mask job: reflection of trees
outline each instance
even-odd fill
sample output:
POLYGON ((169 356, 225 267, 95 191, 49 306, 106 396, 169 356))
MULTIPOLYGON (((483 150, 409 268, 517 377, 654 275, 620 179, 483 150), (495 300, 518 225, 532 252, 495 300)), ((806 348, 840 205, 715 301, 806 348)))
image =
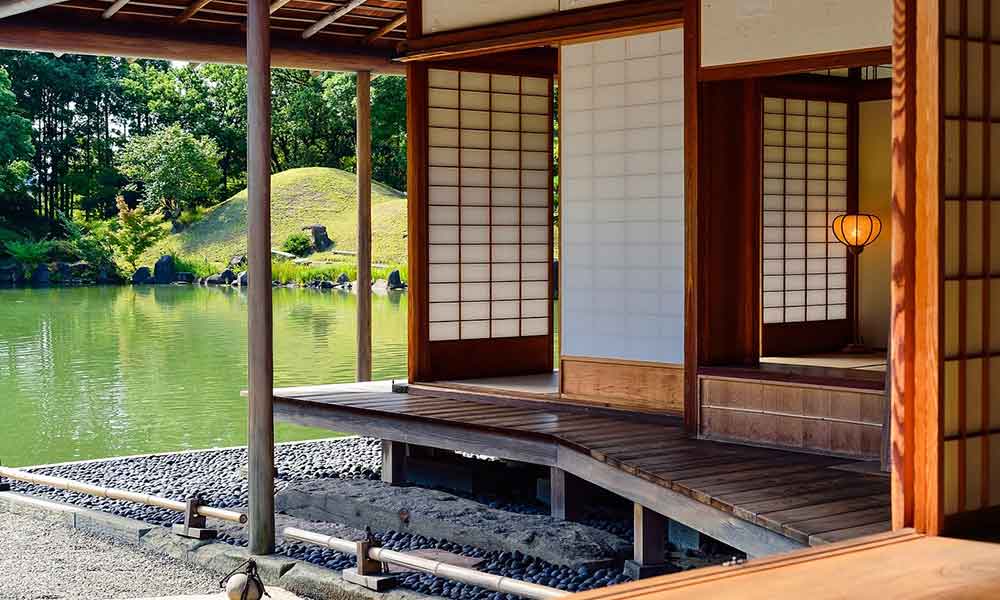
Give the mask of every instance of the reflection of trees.
MULTIPOLYGON (((176 449, 245 443, 245 401, 238 395, 247 378, 245 294, 236 289, 178 286, 48 289, 0 291, 0 444, 0 458, 11 465, 176 449)), ((354 380, 356 295, 293 289, 275 289, 274 294, 275 383, 279 385, 344 382, 354 380)), ((406 374, 406 295, 397 298, 373 297, 373 345, 376 377, 399 377, 406 374)), ((279 440, 304 436, 304 431, 279 426, 279 440)))

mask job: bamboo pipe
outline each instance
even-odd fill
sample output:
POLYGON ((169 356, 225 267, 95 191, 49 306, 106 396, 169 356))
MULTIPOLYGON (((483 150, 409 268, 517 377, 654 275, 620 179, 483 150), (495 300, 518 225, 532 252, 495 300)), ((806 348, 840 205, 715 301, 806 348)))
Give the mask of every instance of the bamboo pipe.
MULTIPOLYGON (((156 496, 112 488, 98 486, 59 477, 42 475, 5 467, 0 467, 0 477, 3 477, 28 483, 99 497, 136 503, 161 508, 178 512, 186 512, 187 508, 186 503, 156 496)), ((205 506, 198 506, 196 512, 202 516, 242 524, 248 522, 245 514, 229 510, 205 506)))
MULTIPOLYGON (((369 549, 369 558, 385 563, 395 564, 417 571, 502 593, 511 594, 535 600, 552 600, 570 595, 570 593, 562 590, 457 566, 434 560, 377 547, 369 549)), ((284 528, 283 533, 285 538, 327 547, 346 554, 357 554, 357 543, 296 528, 284 528)))

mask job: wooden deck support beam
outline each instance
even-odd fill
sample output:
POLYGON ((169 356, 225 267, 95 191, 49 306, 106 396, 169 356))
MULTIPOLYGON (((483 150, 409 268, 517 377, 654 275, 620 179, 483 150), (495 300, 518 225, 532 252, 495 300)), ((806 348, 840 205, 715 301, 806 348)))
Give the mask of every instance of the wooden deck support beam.
POLYGON ((578 520, 581 516, 581 505, 583 489, 583 482, 575 476, 553 465, 550 469, 550 507, 552 516, 561 520, 578 520))
POLYGON ((666 541, 668 522, 668 518, 638 503, 634 503, 633 560, 626 563, 626 571, 636 579, 662 574, 665 572, 666 554, 666 541))
POLYGON ((247 61, 248 157, 248 265, 250 286, 248 291, 249 417, 248 446, 249 466, 249 549, 252 554, 263 555, 273 553, 275 542, 274 497, 273 365, 270 208, 271 99, 269 7, 268 0, 248 0, 247 61))
POLYGON ((371 307, 371 188, 371 117, 370 92, 371 72, 360 70, 357 74, 357 132, 356 157, 358 208, 358 238, 357 259, 358 263, 357 300, 357 381, 370 381, 372 376, 371 307))
POLYGON ((381 443, 382 451, 382 461, 381 480, 385 483, 392 485, 400 485, 406 482, 406 471, 405 467, 407 450, 406 444, 404 443, 383 439, 381 443))
POLYGON ((307 39, 313 36, 317 33, 353 10, 365 2, 367 0, 350 0, 348 3, 332 12, 312 25, 303 32, 301 38, 307 39))
POLYGON ((0 19, 32 11, 41 8, 63 2, 65 0, 7 0, 0 3, 0 19))

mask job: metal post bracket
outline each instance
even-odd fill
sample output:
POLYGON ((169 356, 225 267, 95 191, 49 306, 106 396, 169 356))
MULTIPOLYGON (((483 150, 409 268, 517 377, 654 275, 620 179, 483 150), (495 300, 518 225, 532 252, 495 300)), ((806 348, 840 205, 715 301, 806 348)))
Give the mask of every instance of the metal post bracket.
POLYGON ((199 497, 195 497, 187 500, 185 504, 184 521, 183 523, 173 525, 172 530, 175 534, 184 537, 201 540, 214 539, 217 535, 217 530, 207 528, 207 522, 205 517, 198 513, 198 509, 201 505, 201 501, 199 497))

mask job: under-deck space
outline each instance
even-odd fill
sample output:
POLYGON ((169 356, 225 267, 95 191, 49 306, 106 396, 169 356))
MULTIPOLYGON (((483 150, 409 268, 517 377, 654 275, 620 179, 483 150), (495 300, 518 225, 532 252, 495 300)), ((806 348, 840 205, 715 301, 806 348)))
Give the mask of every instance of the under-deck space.
POLYGON ((729 444, 690 438, 679 422, 657 422, 629 413, 563 411, 551 404, 446 397, 445 392, 392 393, 387 382, 371 384, 328 385, 275 390, 275 414, 278 420, 377 437, 385 441, 476 453, 552 467, 554 474, 569 473, 605 489, 756 557, 890 530, 889 479, 842 469, 856 461, 818 455, 729 444))

